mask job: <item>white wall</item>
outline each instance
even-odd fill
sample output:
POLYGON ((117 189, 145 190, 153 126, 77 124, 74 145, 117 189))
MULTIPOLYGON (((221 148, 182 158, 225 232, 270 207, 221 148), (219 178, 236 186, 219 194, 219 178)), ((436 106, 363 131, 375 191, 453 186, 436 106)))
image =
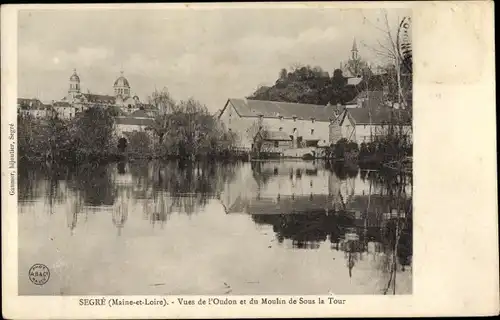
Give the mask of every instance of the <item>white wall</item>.
MULTIPOLYGON (((370 138, 372 137, 384 135, 386 134, 388 129, 388 125, 373 125, 375 124, 370 125, 368 124, 364 125, 360 124, 361 125, 356 125, 356 137, 355 141, 359 144, 363 143, 363 142, 367 143, 371 141, 370 138)), ((411 139, 411 126, 403 126, 403 134, 409 134, 411 139)), ((395 130, 399 130, 399 126, 396 126, 395 130)))
MULTIPOLYGON (((329 121, 305 120, 296 119, 295 121, 292 119, 266 118, 262 118, 262 126, 266 129, 274 131, 283 131, 289 135, 293 135, 296 137, 302 136, 304 141, 315 139, 329 143, 329 121), (295 135, 294 132, 294 128, 297 129, 295 135), (315 130, 311 133, 311 129, 315 130)), ((232 105, 230 103, 219 118, 226 128, 237 134, 239 137, 239 146, 251 148, 253 138, 248 131, 252 126, 258 127, 259 119, 258 117, 240 117, 232 105)))
POLYGON ((143 131, 150 132, 145 130, 147 126, 145 125, 139 125, 121 124, 116 124, 115 127, 115 133, 116 131, 117 135, 121 135, 125 132, 135 132, 133 131, 141 132, 143 131))
POLYGON ((58 114, 59 118, 64 119, 71 119, 75 117, 76 112, 76 108, 72 107, 54 107, 55 110, 58 114))

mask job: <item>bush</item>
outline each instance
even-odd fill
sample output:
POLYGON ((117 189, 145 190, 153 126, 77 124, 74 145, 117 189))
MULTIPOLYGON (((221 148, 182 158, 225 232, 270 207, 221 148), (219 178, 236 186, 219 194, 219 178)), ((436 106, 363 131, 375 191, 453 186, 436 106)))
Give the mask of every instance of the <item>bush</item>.
POLYGON ((133 132, 128 135, 128 148, 129 152, 135 155, 140 156, 147 156, 151 154, 151 140, 149 136, 146 132, 133 132))

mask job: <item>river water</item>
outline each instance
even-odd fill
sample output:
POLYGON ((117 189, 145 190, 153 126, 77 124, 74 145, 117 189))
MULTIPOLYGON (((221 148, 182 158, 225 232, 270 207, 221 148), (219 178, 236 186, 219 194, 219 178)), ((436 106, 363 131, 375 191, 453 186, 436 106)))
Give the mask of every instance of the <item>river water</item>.
POLYGON ((412 228, 408 213, 411 208, 411 181, 380 172, 344 168, 319 161, 276 161, 228 164, 218 163, 202 163, 188 164, 149 161, 115 163, 106 165, 64 166, 23 164, 19 169, 19 263, 18 286, 20 295, 155 295, 306 294, 412 294, 412 228), (46 264, 51 273, 49 281, 43 286, 31 284, 27 271, 36 263, 46 264), (396 219, 388 213, 406 211, 404 221, 397 238, 391 225, 396 219))

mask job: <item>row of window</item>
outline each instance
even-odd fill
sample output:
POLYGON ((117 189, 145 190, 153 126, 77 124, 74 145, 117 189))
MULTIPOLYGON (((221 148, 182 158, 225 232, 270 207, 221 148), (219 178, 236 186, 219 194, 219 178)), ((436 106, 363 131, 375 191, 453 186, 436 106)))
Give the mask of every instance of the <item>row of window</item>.
POLYGON ((129 94, 129 89, 117 88, 119 89, 114 89, 116 90, 118 94, 129 94))
MULTIPOLYGON (((315 130, 314 129, 310 129, 310 134, 313 135, 314 135, 315 130)), ((297 132, 297 128, 293 128, 293 131, 291 132, 295 133, 297 132)), ((281 132, 283 131, 283 127, 279 127, 279 131, 281 132)), ((261 130, 264 128, 261 126, 260 125, 259 130, 261 130)), ((230 128, 227 130, 230 132, 232 132, 232 129, 230 128)))
MULTIPOLYGON (((314 129, 310 129, 310 134, 313 135, 315 131, 314 129)), ((297 132, 297 128, 293 128, 293 131, 291 132, 295 133, 297 132)), ((279 127, 279 131, 283 131, 283 127, 279 127)))
MULTIPOLYGON (((283 116, 279 116, 280 121, 284 121, 284 117, 283 116)), ((295 123, 297 121, 297 117, 294 117, 292 118, 295 123)), ((314 123, 315 123, 315 119, 313 118, 311 118, 311 122, 314 123)), ((259 118, 262 119, 263 117, 263 115, 260 115, 259 118)))

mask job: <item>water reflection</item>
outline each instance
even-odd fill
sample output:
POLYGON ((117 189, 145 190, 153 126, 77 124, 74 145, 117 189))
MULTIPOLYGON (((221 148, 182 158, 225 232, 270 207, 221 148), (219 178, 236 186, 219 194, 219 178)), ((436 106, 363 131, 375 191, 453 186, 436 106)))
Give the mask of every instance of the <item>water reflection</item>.
POLYGON ((390 275, 399 269, 403 271, 411 264, 412 249, 411 188, 411 178, 388 172, 381 172, 321 163, 291 162, 259 162, 252 164, 252 173, 255 180, 254 192, 246 185, 238 191, 238 186, 234 185, 227 189, 227 213, 243 212, 251 215, 253 221, 258 225, 271 225, 279 244, 283 244, 285 239, 291 240, 293 249, 319 249, 322 242, 330 241, 332 250, 343 251, 349 276, 352 277, 356 264, 369 252, 370 248, 383 257, 379 270, 390 275))
MULTIPOLYGON (((391 173, 359 169, 321 162, 277 161, 229 164, 215 163, 193 163, 146 161, 98 165, 66 166, 21 164, 19 179, 19 215, 35 221, 49 219, 57 231, 63 226, 70 237, 82 242, 100 238, 104 232, 118 239, 137 239, 139 230, 144 235, 143 222, 148 226, 153 237, 164 237, 167 231, 200 232, 200 237, 206 240, 221 238, 213 247, 205 248, 204 256, 217 255, 221 247, 240 247, 242 239, 236 236, 248 237, 256 254, 254 260, 264 259, 266 250, 280 250, 284 255, 291 250, 295 252, 313 252, 322 258, 325 247, 331 257, 315 267, 328 270, 337 261, 344 261, 338 275, 352 280, 373 271, 370 276, 381 283, 374 289, 351 289, 359 292, 382 293, 411 292, 411 283, 404 285, 407 276, 400 276, 401 272, 411 275, 412 241, 412 178, 391 173), (272 245, 263 242, 268 227, 272 235, 272 245), (58 216, 65 216, 65 224, 58 225, 58 216), (248 230, 248 225, 254 225, 255 234, 248 230), (220 237, 221 232, 227 234, 226 238, 220 237), (55 218, 45 218, 40 214, 44 214, 55 218), (206 221, 199 215, 207 215, 206 221), (93 232, 91 227, 101 230, 93 232)), ((20 235, 20 241, 29 242, 39 228, 20 235)), ((29 220, 19 220, 26 225, 29 220)), ((104 245, 103 250, 113 250, 104 245)))

